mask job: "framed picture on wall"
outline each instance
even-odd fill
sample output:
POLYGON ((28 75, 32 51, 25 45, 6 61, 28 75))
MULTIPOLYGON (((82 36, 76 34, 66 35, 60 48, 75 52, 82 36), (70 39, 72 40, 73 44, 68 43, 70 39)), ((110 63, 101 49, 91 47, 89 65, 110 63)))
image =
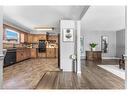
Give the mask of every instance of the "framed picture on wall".
POLYGON ((74 40, 74 29, 70 28, 64 28, 63 31, 63 41, 66 42, 73 42, 74 40))

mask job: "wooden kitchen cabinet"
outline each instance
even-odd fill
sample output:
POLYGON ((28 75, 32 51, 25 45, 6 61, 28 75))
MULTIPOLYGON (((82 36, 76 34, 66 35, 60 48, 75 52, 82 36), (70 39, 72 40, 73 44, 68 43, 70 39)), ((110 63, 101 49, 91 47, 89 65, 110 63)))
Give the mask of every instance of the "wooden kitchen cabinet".
POLYGON ((28 35, 29 34, 25 33, 24 38, 24 42, 27 43, 28 41, 28 35))
POLYGON ((28 41, 28 34, 26 33, 21 33, 20 36, 20 42, 23 43, 27 43, 28 41))
POLYGON ((32 34, 28 34, 28 43, 32 43, 33 39, 33 35, 32 34))
POLYGON ((47 38, 46 34, 42 34, 38 35, 38 40, 47 40, 47 38))
POLYGON ((54 42, 58 43, 58 35, 48 35, 48 40, 51 41, 56 41, 54 42))
POLYGON ((54 48, 56 49, 56 58, 58 58, 58 48, 54 48))
POLYGON ((28 37, 28 42, 31 43, 38 43, 40 39, 41 40, 46 40, 47 39, 46 34, 29 34, 28 37))
POLYGON ((38 43, 39 39, 38 41, 38 36, 37 35, 33 35, 32 43, 33 42, 34 43, 38 43))
POLYGON ((30 58, 30 49, 25 48, 23 49, 17 49, 16 54, 16 62, 17 62, 30 58))
POLYGON ((56 53, 55 48, 47 48, 46 53, 47 53, 47 57, 51 58, 54 57, 52 58, 56 57, 56 53))
POLYGON ((33 41, 34 43, 38 43, 40 39, 41 40, 46 40, 46 34, 38 34, 40 35, 37 34, 35 35, 33 35, 33 41))
POLYGON ((37 52, 36 48, 31 48, 30 51, 31 58, 37 58, 37 52))
POLYGON ((22 60, 23 58, 23 56, 22 51, 17 51, 16 54, 16 62, 18 62, 22 60))
POLYGON ((46 58, 46 52, 42 53, 39 53, 38 51, 38 57, 41 58, 46 58))

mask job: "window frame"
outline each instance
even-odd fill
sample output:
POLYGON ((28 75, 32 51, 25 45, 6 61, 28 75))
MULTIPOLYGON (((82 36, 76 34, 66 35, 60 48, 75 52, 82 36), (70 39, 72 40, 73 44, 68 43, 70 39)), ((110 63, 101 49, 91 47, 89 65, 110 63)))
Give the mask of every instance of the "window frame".
POLYGON ((5 39, 3 36, 4 43, 18 44, 20 44, 20 33, 14 29, 6 28, 4 29, 4 33, 5 39), (12 32, 17 33, 18 37, 18 38, 17 42, 13 42, 13 43, 12 42, 8 42, 7 39, 7 31, 11 31, 12 32))

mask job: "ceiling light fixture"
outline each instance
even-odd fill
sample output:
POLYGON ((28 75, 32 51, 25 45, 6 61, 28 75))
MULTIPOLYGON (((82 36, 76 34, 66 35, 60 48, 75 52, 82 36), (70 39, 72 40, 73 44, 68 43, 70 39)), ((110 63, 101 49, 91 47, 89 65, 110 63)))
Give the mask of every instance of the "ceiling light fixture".
POLYGON ((36 27, 35 29, 38 31, 51 31, 55 29, 51 27, 50 27, 36 27))

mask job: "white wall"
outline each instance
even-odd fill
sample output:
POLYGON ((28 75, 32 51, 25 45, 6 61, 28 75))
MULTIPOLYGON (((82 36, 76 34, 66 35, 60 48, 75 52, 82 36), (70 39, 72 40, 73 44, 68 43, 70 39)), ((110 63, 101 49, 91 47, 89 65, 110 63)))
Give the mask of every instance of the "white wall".
POLYGON ((121 58, 122 55, 125 54, 125 29, 123 29, 116 32, 116 57, 121 58))
MULTIPOLYGON (((2 20, 3 16, 2 11, 3 11, 1 5, 0 8, 0 55, 2 55, 2 40, 3 28, 2 29, 3 25, 3 18, 2 20)), ((3 76, 3 63, 1 59, 0 62, 0 88, 2 88, 2 84, 3 76)))
POLYGON ((84 44, 85 45, 84 48, 85 50, 89 50, 89 43, 94 42, 98 43, 97 50, 101 50, 101 36, 103 35, 107 35, 109 38, 109 49, 108 53, 103 55, 105 57, 115 57, 116 55, 116 32, 114 32, 121 29, 125 29, 125 11, 124 6, 91 6, 88 10, 84 16, 81 21, 81 35, 84 35, 85 39, 84 44))
POLYGON ((66 28, 71 28, 75 29, 75 22, 72 20, 61 20, 60 23, 60 68, 64 70, 62 71, 72 71, 72 59, 70 59, 70 55, 74 54, 74 42, 63 42, 63 29, 66 28))
POLYGON ((77 48, 80 48, 80 21, 68 20, 61 20, 60 23, 60 68, 64 71, 73 71, 73 67, 74 65, 72 63, 72 59, 69 57, 73 54, 76 54, 78 56, 77 59, 77 66, 75 70, 77 72, 81 72, 80 59, 80 49, 77 48), (74 29, 74 41, 72 42, 63 42, 63 29, 66 28, 70 28, 74 29))
POLYGON ((101 49, 101 36, 104 36, 102 35, 107 36, 108 36, 109 43, 108 46, 108 53, 103 54, 103 57, 115 57, 116 55, 116 32, 108 31, 92 31, 87 33, 86 31, 85 35, 84 40, 85 38, 84 44, 85 42, 85 50, 90 50, 89 44, 92 42, 94 42, 98 44, 96 48, 96 50, 100 51, 101 49))

